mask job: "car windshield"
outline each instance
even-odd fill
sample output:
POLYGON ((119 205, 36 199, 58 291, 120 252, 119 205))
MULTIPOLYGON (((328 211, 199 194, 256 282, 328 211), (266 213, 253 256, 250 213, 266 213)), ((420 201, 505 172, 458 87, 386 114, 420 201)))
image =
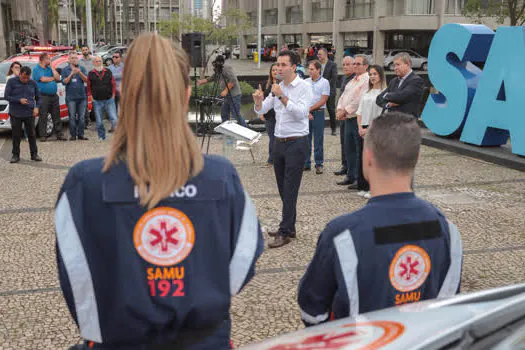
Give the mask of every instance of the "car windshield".
MULTIPOLYGON (((5 84, 7 79, 7 74, 9 70, 9 68, 13 62, 9 61, 10 62, 4 62, 0 63, 0 82, 1 84, 5 84)), ((37 64, 37 62, 29 62, 19 61, 22 65, 23 66, 29 66, 32 70, 37 64)))

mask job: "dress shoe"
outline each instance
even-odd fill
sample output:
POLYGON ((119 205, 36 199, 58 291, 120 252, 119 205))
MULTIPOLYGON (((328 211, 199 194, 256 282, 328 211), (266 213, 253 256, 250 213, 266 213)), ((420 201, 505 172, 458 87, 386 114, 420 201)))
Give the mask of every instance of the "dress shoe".
POLYGON ((274 241, 269 243, 268 246, 270 248, 277 248, 285 245, 291 242, 291 241, 290 237, 286 236, 282 236, 280 235, 276 237, 275 237, 274 241))
POLYGON ((10 163, 18 163, 20 161, 20 157, 18 156, 13 155, 10 161, 10 163))
POLYGON ((346 178, 342 181, 337 182, 337 185, 339 185, 343 186, 352 184, 353 182, 346 178))
POLYGON ((109 129, 108 133, 112 133, 116 130, 114 128, 110 128, 112 129, 109 129))
POLYGON ((347 173, 347 169, 341 169, 338 171, 334 172, 334 175, 340 176, 342 175, 346 175, 347 173))
POLYGON ((315 167, 316 171, 316 174, 323 174, 323 167, 321 166, 317 166, 315 167))
MULTIPOLYGON (((279 231, 272 231, 267 233, 271 237, 277 237, 279 231)), ((293 232, 288 235, 287 236, 293 239, 297 238, 296 237, 296 232, 293 232)))
POLYGON ((352 182, 354 183, 351 183, 348 187, 349 190, 358 190, 358 186, 357 182, 352 182))
POLYGON ((34 161, 41 162, 42 160, 42 158, 37 154, 32 156, 31 155, 31 160, 34 161))
POLYGON ((306 165, 303 169, 303 171, 310 171, 311 169, 311 167, 306 167, 306 165))
POLYGON ((74 141, 78 138, 72 136, 69 138, 69 141, 74 141))
POLYGON ((78 140, 85 140, 83 141, 88 140, 88 138, 83 136, 78 136, 78 140))
POLYGON ((38 140, 41 142, 46 142, 47 141, 47 137, 42 137, 38 140))
POLYGON ((62 135, 59 135, 55 138, 59 141, 67 141, 67 138, 62 135))
POLYGON ((335 130, 332 130, 331 135, 333 136, 337 136, 337 134, 335 130))

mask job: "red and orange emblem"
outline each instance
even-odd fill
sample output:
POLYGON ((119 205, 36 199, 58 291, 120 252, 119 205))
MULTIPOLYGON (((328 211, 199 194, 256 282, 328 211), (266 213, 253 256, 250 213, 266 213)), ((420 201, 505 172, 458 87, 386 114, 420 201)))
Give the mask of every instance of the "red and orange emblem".
POLYGON ((183 261, 189 254, 194 247, 195 233, 193 225, 190 219, 182 212, 176 209, 168 207, 159 207, 145 213, 139 220, 135 226, 133 235, 133 239, 136 250, 142 258, 151 264, 163 266, 169 266, 177 264, 183 261))
POLYGON ((430 272, 431 268, 431 261, 427 252, 419 246, 411 245, 406 245, 397 251, 390 265, 389 271, 389 275, 392 286, 400 292, 407 292, 412 291, 420 287, 424 283, 430 272))

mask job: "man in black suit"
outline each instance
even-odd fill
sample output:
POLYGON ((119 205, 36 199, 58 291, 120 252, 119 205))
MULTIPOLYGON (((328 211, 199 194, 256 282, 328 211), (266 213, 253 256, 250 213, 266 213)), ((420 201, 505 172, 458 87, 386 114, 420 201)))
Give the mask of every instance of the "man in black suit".
POLYGON ((410 56, 406 53, 399 53, 394 58, 394 69, 397 77, 391 80, 387 88, 377 98, 375 102, 389 112, 396 111, 413 115, 416 119, 419 115, 421 102, 425 87, 425 81, 411 70, 411 61, 410 56))
POLYGON ((336 135, 336 114, 335 110, 336 88, 337 76, 338 78, 337 64, 334 62, 328 59, 328 54, 326 48, 323 47, 318 50, 318 58, 322 65, 321 73, 322 77, 328 80, 330 84, 330 95, 326 104, 329 115, 330 122, 330 126, 332 131, 332 135, 336 135))

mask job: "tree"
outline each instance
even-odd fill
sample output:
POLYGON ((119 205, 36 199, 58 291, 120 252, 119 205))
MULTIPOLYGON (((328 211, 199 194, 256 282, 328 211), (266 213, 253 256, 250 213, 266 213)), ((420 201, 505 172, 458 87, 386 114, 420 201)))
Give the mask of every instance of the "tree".
POLYGON ((467 0, 462 13, 476 23, 483 23, 483 18, 491 18, 495 19, 497 23, 503 23, 507 17, 509 18, 511 26, 522 26, 525 22, 525 0, 467 0))
POLYGON ((123 40, 125 44, 129 44, 130 40, 129 29, 129 1, 131 0, 122 0, 123 23, 123 40))
POLYGON ((141 30, 140 23, 140 18, 139 14, 140 2, 139 0, 134 0, 134 10, 135 28, 135 33, 134 31, 135 38, 139 35, 141 30))

